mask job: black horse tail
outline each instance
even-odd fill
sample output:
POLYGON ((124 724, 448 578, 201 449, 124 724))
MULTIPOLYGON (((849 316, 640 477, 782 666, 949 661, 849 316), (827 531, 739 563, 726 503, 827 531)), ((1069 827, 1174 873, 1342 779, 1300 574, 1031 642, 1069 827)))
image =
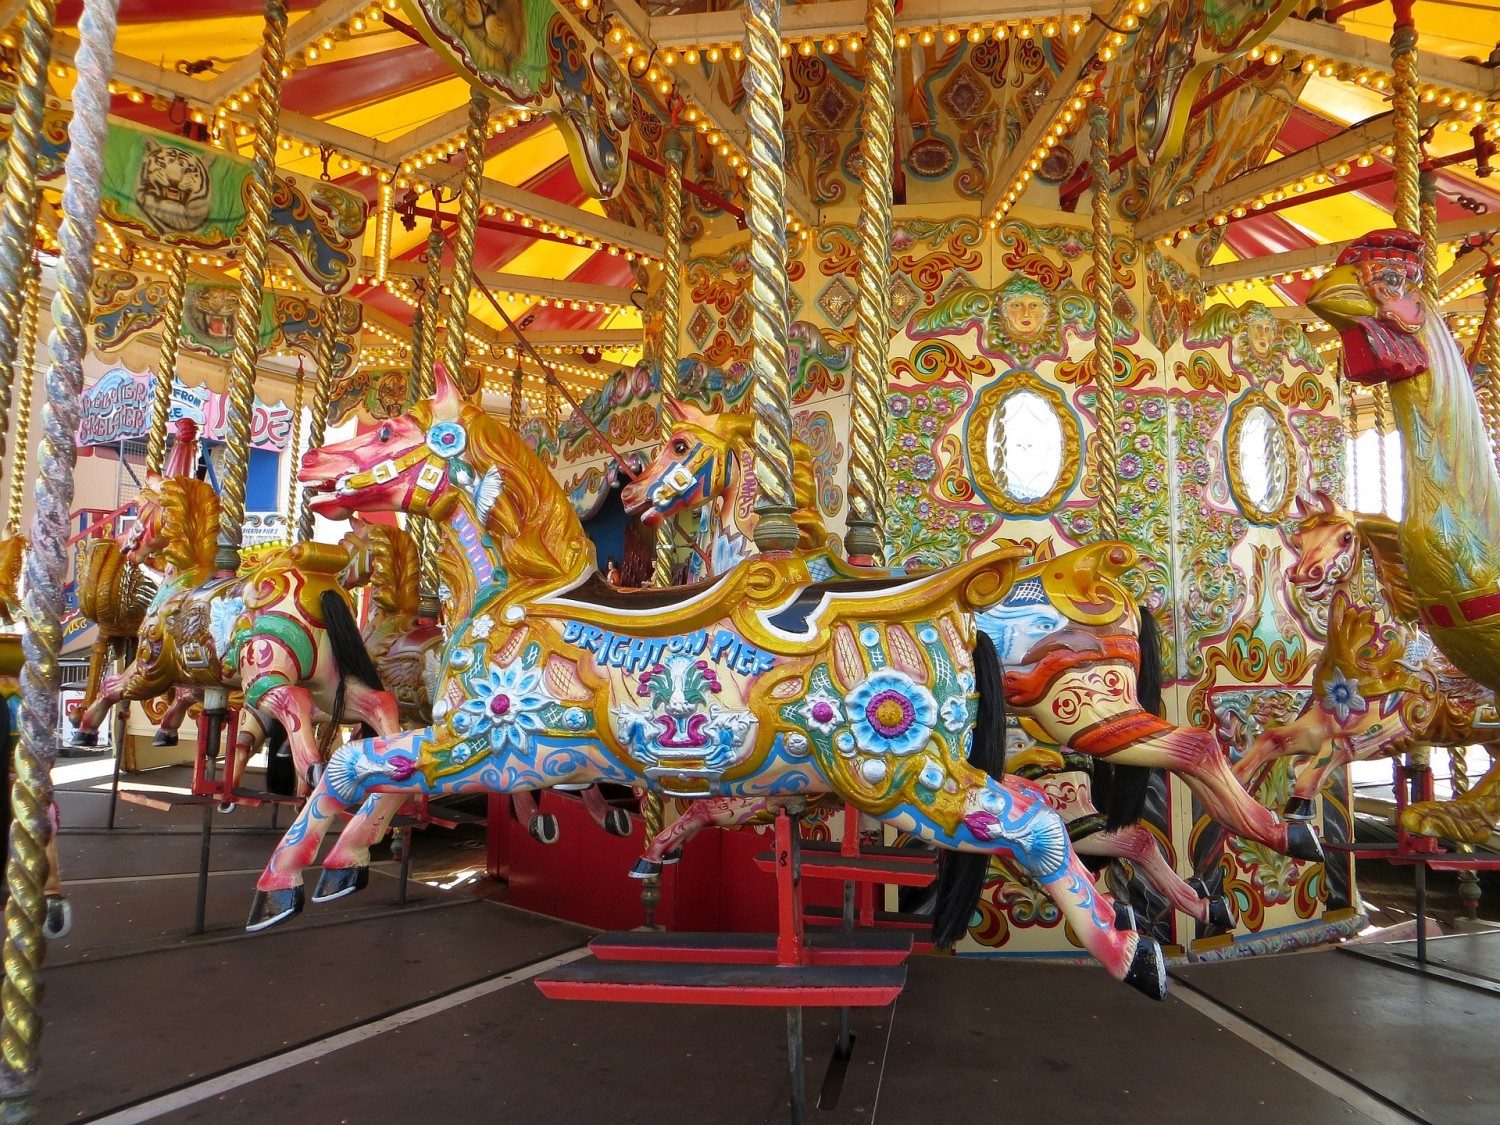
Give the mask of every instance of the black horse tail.
POLYGON ((278 720, 269 718, 266 729, 266 749, 267 759, 265 781, 267 791, 279 795, 294 795, 296 786, 296 777, 285 726, 278 720))
MULTIPOLYGON (((320 598, 326 629, 339 677, 334 699, 330 735, 343 721, 346 682, 351 677, 376 690, 384 690, 383 681, 370 655, 347 603, 338 590, 324 590, 320 598)), ((363 723, 360 730, 360 737, 372 737, 375 732, 363 723)))
MULTIPOLYGON (((933 941, 938 948, 950 948, 965 934, 982 893, 990 861, 990 853, 944 850, 940 854, 933 918, 933 941)), ((1003 672, 997 651, 991 639, 981 630, 978 634, 973 656, 978 702, 977 716, 968 762, 993 778, 1000 779, 1004 771, 1006 732, 1006 716, 1003 689, 1003 672)))
MULTIPOLYGON (((1146 767, 1113 764, 1101 760, 1095 766, 1092 791, 1095 804, 1106 816, 1106 830, 1116 830, 1137 823, 1143 814, 1154 770, 1146 767)), ((1162 703, 1162 659, 1159 629, 1149 609, 1143 604, 1139 612, 1139 635, 1140 663, 1137 684, 1137 699, 1142 709, 1153 715, 1160 715, 1162 703)))

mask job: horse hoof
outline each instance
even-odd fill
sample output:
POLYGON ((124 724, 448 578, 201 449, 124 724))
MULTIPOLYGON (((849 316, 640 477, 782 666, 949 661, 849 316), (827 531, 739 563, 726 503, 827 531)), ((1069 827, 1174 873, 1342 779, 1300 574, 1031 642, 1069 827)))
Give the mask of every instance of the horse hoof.
POLYGON ((171 732, 159 731, 153 736, 152 743, 153 747, 170 747, 177 746, 179 742, 179 738, 176 732, 171 732))
POLYGON ((1152 999, 1163 1000, 1166 994, 1166 965, 1160 946, 1152 939, 1141 935, 1129 969, 1124 978, 1124 982, 1152 999))
POLYGON ((1282 816, 1285 821, 1311 821, 1315 814, 1315 802, 1311 798, 1292 796, 1287 801, 1283 809, 1282 816))
POLYGON ((1115 916, 1114 926, 1116 930, 1136 930, 1138 926, 1138 918, 1134 906, 1127 902, 1119 901, 1114 904, 1115 916))
POLYGON ((58 895, 49 895, 46 899, 46 908, 44 926, 44 934, 49 939, 60 939, 70 932, 72 924, 72 909, 68 900, 58 895))
POLYGON ((678 847, 667 853, 662 858, 661 863, 663 866, 672 865, 678 863, 682 856, 682 848, 678 847))
POLYGON ((554 814, 538 813, 531 818, 528 827, 529 834, 539 843, 550 846, 556 843, 560 837, 560 831, 557 819, 554 814))
POLYGON ((259 932, 276 925, 301 912, 304 906, 304 888, 300 883, 293 887, 265 891, 257 890, 246 926, 246 932, 259 932))
POLYGON ((310 789, 316 789, 322 778, 324 771, 324 765, 321 763, 316 763, 308 768, 307 773, 307 778, 310 789))
POLYGON ((312 896, 313 903, 324 903, 347 896, 365 888, 369 882, 369 866, 352 867, 336 868, 325 867, 312 896))
POLYGON ((1219 895, 1207 900, 1208 914, 1207 924, 1214 929, 1227 932, 1235 928, 1237 921, 1232 902, 1227 895, 1219 895))
POLYGON ((645 880, 659 875, 662 864, 645 858, 639 858, 629 873, 631 879, 645 880))
POLYGON ((75 732, 71 745, 75 747, 95 747, 98 743, 98 732, 91 730, 84 730, 80 729, 75 732))
POLYGON ((1293 821, 1287 825, 1286 855, 1295 859, 1311 862, 1324 862, 1325 858, 1322 846, 1311 824, 1305 821, 1293 821))
POLYGON ((625 837, 631 835, 631 822, 628 813, 622 809, 611 809, 605 814, 603 826, 606 833, 619 837, 625 837))

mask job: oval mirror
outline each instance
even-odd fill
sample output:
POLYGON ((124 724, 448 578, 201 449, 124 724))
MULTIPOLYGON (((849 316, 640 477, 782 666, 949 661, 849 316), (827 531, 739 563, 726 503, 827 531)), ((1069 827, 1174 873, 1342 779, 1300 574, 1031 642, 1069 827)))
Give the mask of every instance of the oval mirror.
POLYGON ((1227 437, 1228 474, 1231 491, 1242 510, 1252 520, 1269 523, 1280 519, 1290 499, 1292 481, 1296 478, 1294 467, 1296 447, 1283 415, 1263 392, 1256 391, 1237 404, 1231 414, 1227 437))
POLYGON ((1027 372, 1012 372, 981 394, 970 423, 972 440, 978 439, 982 456, 976 457, 971 444, 971 465, 976 484, 998 511, 1015 514, 1044 514, 1054 510, 1074 484, 1078 470, 1080 438, 1077 422, 1059 392, 1027 372))

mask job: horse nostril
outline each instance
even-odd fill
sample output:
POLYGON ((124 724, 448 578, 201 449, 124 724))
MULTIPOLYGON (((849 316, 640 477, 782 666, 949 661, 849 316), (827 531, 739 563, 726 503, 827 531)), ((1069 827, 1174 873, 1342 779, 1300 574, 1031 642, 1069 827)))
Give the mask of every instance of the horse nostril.
POLYGON ((1324 568, 1321 566, 1313 566, 1310 570, 1310 576, 1313 581, 1321 581, 1324 575, 1324 568))

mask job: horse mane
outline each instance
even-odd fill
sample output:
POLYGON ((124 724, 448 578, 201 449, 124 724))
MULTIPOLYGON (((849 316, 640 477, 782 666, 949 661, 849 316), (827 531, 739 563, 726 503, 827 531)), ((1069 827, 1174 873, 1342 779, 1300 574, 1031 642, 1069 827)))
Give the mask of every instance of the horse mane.
POLYGON ((1415 624, 1418 619, 1418 606, 1398 539, 1399 524, 1385 517, 1360 515, 1354 519, 1356 529, 1374 561, 1378 581, 1395 618, 1405 624, 1415 624))
MULTIPOLYGON (((486 530, 491 533, 510 579, 545 582, 578 574, 595 562, 594 548, 566 494, 538 455, 511 428, 471 404, 464 405, 460 419, 468 437, 464 458, 481 478, 492 467, 502 473, 502 490, 486 519, 486 530)), ((432 424, 431 403, 419 403, 410 416, 425 429, 432 424)))
MULTIPOLYGON (((812 449, 795 437, 791 444, 793 463, 794 521, 799 531, 798 551, 813 551, 823 549, 827 539, 827 528, 817 505, 817 483, 813 465, 814 457, 812 449)), ((727 443, 733 456, 740 457, 747 452, 754 456, 754 416, 749 414, 721 414, 713 422, 709 431, 727 443)))
POLYGON ((416 544, 412 536, 401 528, 385 524, 366 524, 364 532, 372 558, 372 575, 369 584, 374 605, 385 615, 411 615, 417 612, 419 600, 420 561, 416 544))
POLYGON ((168 543, 163 552, 165 567, 175 573, 213 569, 220 519, 220 500, 211 485, 197 478, 175 476, 162 479, 156 485, 155 501, 162 512, 162 532, 168 543))

